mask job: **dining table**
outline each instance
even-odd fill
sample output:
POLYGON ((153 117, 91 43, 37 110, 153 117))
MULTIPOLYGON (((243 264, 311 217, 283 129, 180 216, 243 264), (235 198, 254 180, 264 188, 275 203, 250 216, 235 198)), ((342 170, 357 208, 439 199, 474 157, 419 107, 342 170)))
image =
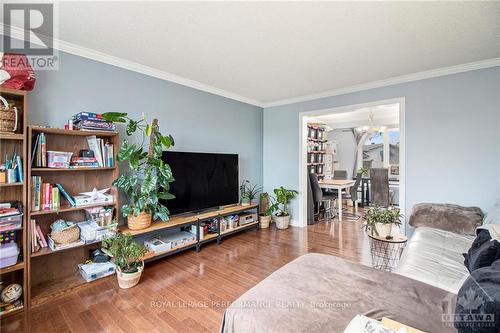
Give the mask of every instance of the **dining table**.
POLYGON ((319 181, 318 182, 320 187, 324 189, 333 189, 338 191, 338 199, 339 197, 338 204, 338 213, 339 221, 342 221, 342 191, 354 185, 355 181, 354 180, 344 179, 324 179, 319 181))

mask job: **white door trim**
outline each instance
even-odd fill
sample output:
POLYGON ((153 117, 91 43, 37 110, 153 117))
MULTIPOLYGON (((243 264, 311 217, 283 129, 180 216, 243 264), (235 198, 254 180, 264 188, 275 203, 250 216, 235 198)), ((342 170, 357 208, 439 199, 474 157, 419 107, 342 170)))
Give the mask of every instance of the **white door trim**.
MULTIPOLYGON (((360 108, 373 107, 378 105, 393 104, 399 104, 399 117, 400 139, 399 175, 400 179, 399 196, 399 205, 402 213, 405 214, 406 210, 405 165, 406 158, 405 149, 405 97, 390 99, 352 105, 316 110, 303 112, 299 113, 299 199, 299 218, 297 226, 303 227, 307 226, 307 148, 306 150, 307 142, 307 118, 334 113, 340 113, 353 111, 360 108)), ((406 233, 406 224, 404 224, 402 232, 406 233)))

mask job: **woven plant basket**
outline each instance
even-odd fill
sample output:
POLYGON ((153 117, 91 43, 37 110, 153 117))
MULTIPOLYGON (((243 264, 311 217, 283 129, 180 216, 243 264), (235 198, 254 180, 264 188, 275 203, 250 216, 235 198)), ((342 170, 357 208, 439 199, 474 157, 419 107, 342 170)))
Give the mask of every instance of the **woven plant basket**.
POLYGON ((119 287, 123 289, 127 289, 133 287, 138 284, 144 268, 144 263, 142 263, 142 267, 139 267, 137 272, 133 273, 123 273, 117 265, 116 270, 116 271, 119 287))
POLYGON ((127 217, 128 225, 129 229, 134 230, 139 230, 147 228, 151 225, 152 219, 152 217, 150 213, 142 212, 140 212, 137 217, 130 213, 127 217))
POLYGON ((78 226, 77 225, 73 225, 73 226, 67 228, 63 230, 57 231, 52 231, 50 236, 55 243, 60 244, 68 244, 77 241, 80 237, 80 230, 78 226))
POLYGON ((266 216, 268 215, 262 216, 263 215, 259 216, 259 226, 261 229, 268 228, 270 228, 269 227, 271 220, 271 216, 266 216))
POLYGON ((8 102, 4 98, 0 96, 0 132, 14 132, 17 130, 18 116, 18 112, 16 107, 10 106, 8 102))
POLYGON ((286 229, 289 227, 290 217, 290 215, 286 215, 288 216, 273 216, 273 222, 275 222, 277 229, 282 229, 280 230, 286 229))

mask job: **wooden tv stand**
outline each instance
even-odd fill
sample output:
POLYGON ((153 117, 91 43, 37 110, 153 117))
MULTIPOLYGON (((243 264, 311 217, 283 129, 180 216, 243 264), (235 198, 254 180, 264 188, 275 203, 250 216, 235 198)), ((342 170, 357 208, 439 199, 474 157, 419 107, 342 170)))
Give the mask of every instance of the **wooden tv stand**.
POLYGON ((153 252, 148 252, 143 259, 146 261, 150 261, 162 258, 186 250, 194 248, 199 252, 202 244, 208 243, 214 241, 220 244, 221 239, 230 235, 257 227, 259 222, 257 221, 220 232, 220 219, 218 219, 217 226, 218 232, 215 234, 206 234, 201 240, 199 230, 200 224, 215 218, 219 218, 247 211, 258 210, 258 205, 254 204, 245 206, 237 204, 237 205, 226 206, 222 209, 211 210, 206 212, 202 212, 197 214, 182 214, 170 216, 170 220, 166 222, 160 221, 154 221, 151 226, 145 229, 137 230, 132 230, 125 226, 120 227, 121 233, 129 233, 134 236, 137 236, 169 229, 192 225, 197 225, 196 241, 184 245, 167 251, 157 253, 153 252))

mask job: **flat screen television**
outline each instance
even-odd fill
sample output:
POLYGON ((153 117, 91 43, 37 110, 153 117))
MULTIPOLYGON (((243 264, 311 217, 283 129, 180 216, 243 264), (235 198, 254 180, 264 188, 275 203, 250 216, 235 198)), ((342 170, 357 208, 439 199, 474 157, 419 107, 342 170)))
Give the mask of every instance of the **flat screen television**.
POLYGON ((167 207, 171 214, 176 214, 193 211, 198 211, 209 208, 238 203, 239 198, 238 155, 234 154, 202 153, 186 152, 164 151, 162 157, 163 160, 170 165, 175 181, 171 183, 170 193, 175 194, 175 199, 162 201, 167 207))

